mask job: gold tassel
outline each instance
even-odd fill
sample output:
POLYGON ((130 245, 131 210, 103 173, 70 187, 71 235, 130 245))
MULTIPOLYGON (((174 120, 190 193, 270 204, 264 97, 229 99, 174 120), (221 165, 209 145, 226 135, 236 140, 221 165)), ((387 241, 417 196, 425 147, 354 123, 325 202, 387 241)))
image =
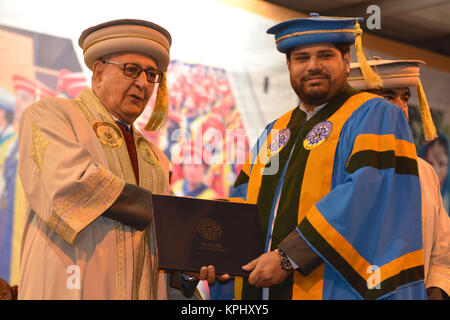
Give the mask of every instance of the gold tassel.
POLYGON ((235 286, 234 290, 235 300, 242 300, 243 282, 243 277, 241 276, 236 276, 235 279, 235 286))
POLYGON ((355 50, 358 62, 359 62, 361 71, 365 81, 369 89, 380 89, 383 87, 383 83, 381 79, 377 73, 375 73, 369 65, 362 49, 362 34, 363 30, 360 27, 359 23, 356 21, 355 28, 355 50))
POLYGON ((144 129, 144 130, 149 131, 155 131, 161 128, 166 124, 168 116, 168 98, 166 80, 166 74, 162 72, 162 77, 158 86, 157 95, 153 111, 149 120, 144 129))
POLYGON ((424 135, 426 141, 431 141, 437 138, 437 133, 436 128, 433 121, 429 107, 425 94, 425 93, 421 82, 419 78, 419 83, 417 87, 416 86, 417 92, 417 96, 418 96, 420 112, 422 120, 424 135))

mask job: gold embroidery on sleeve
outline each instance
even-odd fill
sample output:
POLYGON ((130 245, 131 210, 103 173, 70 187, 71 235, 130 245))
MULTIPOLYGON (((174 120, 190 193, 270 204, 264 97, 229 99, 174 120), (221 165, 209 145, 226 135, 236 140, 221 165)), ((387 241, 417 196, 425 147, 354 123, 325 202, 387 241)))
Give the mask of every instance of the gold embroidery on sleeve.
POLYGON ((31 154, 30 156, 36 164, 40 172, 42 171, 42 165, 43 167, 45 149, 49 143, 43 136, 41 132, 37 127, 33 121, 32 126, 32 135, 33 143, 31 149, 31 154))
POLYGON ((84 187, 76 191, 67 197, 55 203, 52 214, 47 225, 71 245, 73 245, 76 235, 109 207, 117 198, 122 192, 124 186, 124 182, 108 171, 101 167, 97 172, 87 179, 84 187))

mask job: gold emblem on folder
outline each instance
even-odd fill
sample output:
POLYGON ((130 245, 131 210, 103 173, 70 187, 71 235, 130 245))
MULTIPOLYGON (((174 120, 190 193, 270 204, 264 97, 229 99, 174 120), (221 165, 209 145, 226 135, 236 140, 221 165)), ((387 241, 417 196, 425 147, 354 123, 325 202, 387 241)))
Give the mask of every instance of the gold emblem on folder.
POLYGON ((217 240, 221 237, 222 233, 222 229, 218 223, 214 220, 209 218, 202 218, 204 219, 200 219, 197 225, 197 230, 204 239, 209 241, 213 241, 217 240))

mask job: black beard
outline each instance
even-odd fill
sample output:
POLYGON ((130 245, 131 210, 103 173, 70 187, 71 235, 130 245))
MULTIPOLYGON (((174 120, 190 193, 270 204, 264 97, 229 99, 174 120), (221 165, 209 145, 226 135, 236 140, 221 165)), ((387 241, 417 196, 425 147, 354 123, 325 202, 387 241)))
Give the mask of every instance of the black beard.
POLYGON ((342 92, 346 84, 346 75, 331 82, 330 83, 329 90, 327 91, 309 93, 304 90, 304 87, 301 82, 297 85, 291 80, 291 84, 293 88, 300 100, 308 105, 313 106, 318 106, 323 104, 329 101, 341 92, 342 92))
POLYGON ((294 90, 298 96, 300 100, 308 105, 313 106, 317 106, 321 105, 325 103, 329 100, 328 96, 330 91, 318 92, 316 92, 311 94, 307 93, 303 90, 303 86, 297 89, 299 90, 294 90))

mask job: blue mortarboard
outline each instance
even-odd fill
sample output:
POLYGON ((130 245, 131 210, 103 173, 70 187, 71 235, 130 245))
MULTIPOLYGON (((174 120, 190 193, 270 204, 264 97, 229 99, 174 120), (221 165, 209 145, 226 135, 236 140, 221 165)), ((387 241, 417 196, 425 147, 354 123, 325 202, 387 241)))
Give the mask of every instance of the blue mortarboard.
POLYGON ((352 45, 355 41, 355 24, 363 20, 362 18, 331 17, 325 16, 320 16, 315 13, 311 13, 309 18, 305 18, 289 20, 278 24, 268 29, 266 33, 274 34, 278 51, 285 53, 290 48, 315 43, 322 43, 326 42, 337 43, 345 43, 352 45))
POLYGON ((345 43, 351 45, 355 44, 356 55, 368 87, 373 88, 381 88, 382 82, 378 75, 369 67, 362 51, 362 45, 361 41, 362 31, 359 24, 364 19, 359 17, 354 18, 350 17, 337 17, 321 16, 316 13, 311 13, 309 18, 294 19, 282 22, 268 29, 267 33, 275 35, 275 39, 278 51, 285 53, 291 48, 316 43, 345 43))
POLYGON ((6 89, 2 88, 0 88, 0 108, 5 110, 8 111, 13 112, 14 110, 15 100, 15 96, 7 91, 6 89))

